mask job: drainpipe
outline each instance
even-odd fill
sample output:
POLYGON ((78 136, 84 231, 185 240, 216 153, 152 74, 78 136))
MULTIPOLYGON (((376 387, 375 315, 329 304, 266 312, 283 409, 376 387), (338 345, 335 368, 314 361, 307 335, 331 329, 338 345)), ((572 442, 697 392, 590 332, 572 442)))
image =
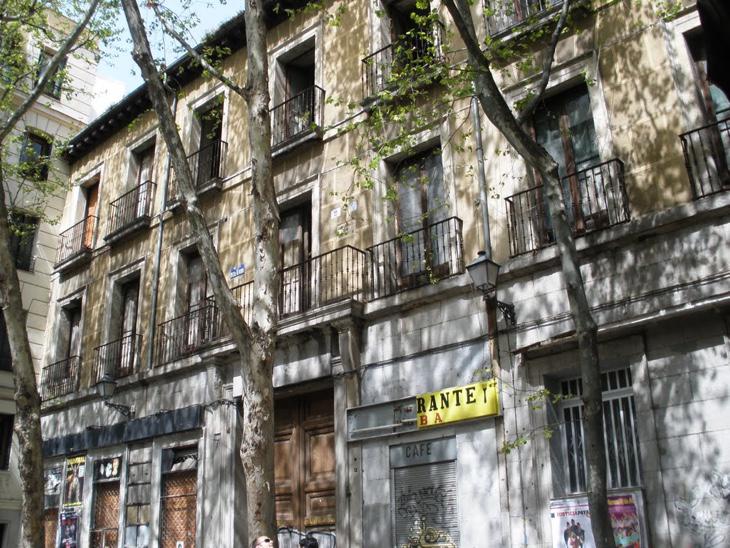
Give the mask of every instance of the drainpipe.
MULTIPOLYGON (((151 296, 151 311, 149 331, 149 335, 147 343, 147 370, 151 370, 153 366, 154 340, 156 335, 157 317, 157 309, 160 275, 160 268, 163 238, 165 206, 171 169, 171 157, 168 151, 165 163, 164 174, 160 194, 164 200, 158 216, 158 229, 156 247, 153 263, 153 280, 151 296)), ((177 93, 173 93, 172 105, 173 117, 176 118, 177 102, 178 104, 177 93)))

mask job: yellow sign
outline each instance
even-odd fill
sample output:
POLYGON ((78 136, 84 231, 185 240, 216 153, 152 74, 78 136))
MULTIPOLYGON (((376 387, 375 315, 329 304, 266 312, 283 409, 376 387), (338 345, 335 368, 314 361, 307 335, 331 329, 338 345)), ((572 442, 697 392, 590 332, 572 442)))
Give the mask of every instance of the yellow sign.
POLYGON ((499 414, 498 384, 496 378, 488 381, 476 383, 460 387, 454 387, 435 392, 417 395, 417 423, 419 428, 427 427, 462 421, 476 418, 493 416, 499 414))

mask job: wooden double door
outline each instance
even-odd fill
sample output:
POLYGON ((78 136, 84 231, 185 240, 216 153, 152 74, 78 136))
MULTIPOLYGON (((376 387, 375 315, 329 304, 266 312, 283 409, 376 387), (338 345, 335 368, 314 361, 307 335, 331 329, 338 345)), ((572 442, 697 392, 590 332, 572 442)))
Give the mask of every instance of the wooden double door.
POLYGON ((275 406, 275 465, 277 526, 289 526, 301 530, 334 526, 336 510, 335 499, 334 401, 332 389, 278 400, 275 406))

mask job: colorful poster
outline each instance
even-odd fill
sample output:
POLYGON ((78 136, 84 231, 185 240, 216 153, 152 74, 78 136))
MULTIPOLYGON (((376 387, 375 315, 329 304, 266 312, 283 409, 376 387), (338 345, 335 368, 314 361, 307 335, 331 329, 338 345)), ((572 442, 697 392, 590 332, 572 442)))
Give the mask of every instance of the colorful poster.
POLYGON ((111 457, 113 458, 102 459, 96 462, 95 473, 95 480, 108 480, 119 479, 121 470, 121 457, 111 457))
MULTIPOLYGON (((586 497, 577 497, 569 499, 560 499, 551 501, 550 510, 553 535, 553 548, 595 548, 595 543, 591 528, 591 518, 586 497)), ((640 496, 635 492, 622 495, 612 495, 608 496, 609 512, 614 532, 614 540, 617 548, 641 548, 646 545, 642 541, 642 507, 640 496)))
POLYGON ((82 504, 82 500, 83 486, 85 474, 85 456, 79 456, 67 459, 66 464, 66 476, 64 484, 64 507, 79 506, 82 504))
POLYGON ((74 511, 62 512, 59 517, 60 525, 60 537, 58 548, 77 548, 78 544, 79 526, 79 515, 74 511))

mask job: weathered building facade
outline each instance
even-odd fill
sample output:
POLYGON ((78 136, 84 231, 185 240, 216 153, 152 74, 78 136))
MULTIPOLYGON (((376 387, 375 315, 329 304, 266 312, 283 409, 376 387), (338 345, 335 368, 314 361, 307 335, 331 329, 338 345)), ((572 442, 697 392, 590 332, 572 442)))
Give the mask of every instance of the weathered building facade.
MULTIPOLYGON (((8 139, 4 160, 11 169, 5 169, 4 180, 5 203, 10 212, 12 224, 21 231, 13 235, 8 245, 14 257, 22 294, 23 306, 27 314, 26 324, 33 362, 39 375, 44 362, 46 323, 50 299, 51 277, 55 261, 58 224, 65 202, 65 185, 68 181, 68 165, 55 154, 55 148, 82 129, 91 116, 91 91, 94 87, 97 59, 85 48, 79 48, 65 60, 61 68, 65 74, 64 82, 56 78, 16 126, 8 139), (57 191, 43 195, 32 190, 35 185, 44 185, 57 191), (12 170, 21 163, 28 166, 25 170, 12 170)), ((16 412, 14 397, 15 387, 12 370, 12 360, 3 317, 0 312, 0 548, 10 548, 18 545, 20 520, 21 489, 14 446, 13 425, 16 412)), ((26 36, 19 44, 31 67, 42 68, 55 52, 50 37, 44 42, 38 37, 26 36)), ((50 29, 64 29, 70 22, 57 15, 49 14, 50 29)), ((18 105, 26 97, 22 91, 15 89, 12 105, 18 105)))
MULTIPOLYGON (((418 133, 413 149, 398 150, 372 167, 374 188, 363 190, 349 161, 358 150, 358 130, 346 124, 370 114, 347 103, 365 104, 385 86, 395 47, 416 6, 372 0, 337 9, 339 2, 272 23, 269 39, 275 181, 281 217, 282 280, 276 366, 276 492, 279 525, 317 531, 320 545, 359 546, 562 546, 590 529, 584 509, 585 473, 573 328, 541 187, 486 119, 481 119, 493 255, 502 264, 497 289, 498 300, 515 306, 493 324, 465 269, 483 245, 475 153, 451 139, 469 125, 468 105, 418 133), (423 414, 495 389, 500 400, 497 414, 419 428, 423 414), (537 404, 534 395, 546 388, 562 397, 537 404), (520 435, 529 441, 505 454, 501 447, 520 435)), ((727 519, 728 465, 727 401, 728 349, 728 132, 722 95, 703 78, 701 31, 693 4, 667 14, 649 4, 631 8, 617 2, 595 2, 560 42, 546 98, 531 120, 535 135, 559 163, 583 275, 600 332, 612 514, 620 540, 658 546, 718 545, 730 538, 727 519)), ((142 87, 74 138, 70 156, 73 185, 64 213, 46 354, 44 427, 47 468, 47 546, 73 535, 84 546, 244 546, 246 541, 245 500, 238 454, 240 424, 237 356, 220 320, 191 236, 175 199, 174 173, 142 87), (107 374, 117 381, 111 399, 100 398, 107 374)), ((204 79, 183 60, 169 71, 177 91, 174 109, 222 265, 246 315, 250 310, 253 255, 245 104, 213 79, 204 79)), ((520 2, 502 15, 473 7, 479 35, 513 39, 556 7, 520 2)), ((246 66, 241 18, 226 23, 210 40, 233 51, 223 64, 227 76, 243 81, 246 66)), ((509 104, 522 100, 538 82, 509 64, 499 74, 509 104)), ((448 31, 448 14, 434 2, 448 31)), ((281 532, 283 546, 297 536, 281 532)))

